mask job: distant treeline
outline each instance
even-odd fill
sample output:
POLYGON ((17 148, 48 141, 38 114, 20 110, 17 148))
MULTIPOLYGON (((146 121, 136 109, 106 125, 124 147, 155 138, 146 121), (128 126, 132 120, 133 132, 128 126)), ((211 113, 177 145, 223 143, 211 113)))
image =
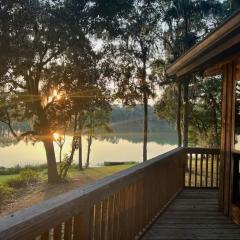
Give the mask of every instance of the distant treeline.
MULTIPOLYGON (((144 115, 143 106, 141 105, 137 105, 133 108, 119 107, 121 106, 115 105, 112 108, 111 118, 111 122, 110 123, 113 130, 119 131, 123 130, 123 131, 127 130, 131 128, 131 131, 143 131, 143 121, 144 115)), ((154 112, 154 107, 149 105, 148 109, 149 121, 149 132, 153 132, 157 130, 174 131, 174 126, 166 121, 167 120, 159 119, 154 112)))
MULTIPOLYGON (((135 143, 139 143, 143 141, 143 115, 144 113, 142 105, 137 105, 136 107, 132 108, 121 107, 115 104, 112 108, 111 119, 109 125, 113 132, 107 133, 103 133, 99 134, 99 138, 101 138, 113 142, 117 143, 119 139, 123 139, 135 143)), ((167 120, 160 119, 155 115, 153 106, 149 106, 149 131, 148 142, 155 142, 159 144, 170 144, 172 145, 177 144, 177 134, 174 126, 166 121, 167 120)))
MULTIPOLYGON (((22 122, 13 122, 12 125, 13 129, 17 132, 23 132, 27 131, 31 129, 29 123, 26 121, 22 122)), ((1 136, 5 136, 9 134, 10 134, 9 128, 8 125, 2 122, 0 122, 0 134, 1 136)))
MULTIPOLYGON (((119 139, 124 139, 136 143, 142 142, 143 134, 143 115, 144 113, 142 105, 136 105, 135 107, 131 108, 122 107, 118 105, 112 105, 112 111, 110 117, 110 121, 108 124, 112 132, 106 132, 102 130, 99 130, 98 138, 103 140, 107 140, 113 142, 118 142, 119 139)), ((155 115, 153 106, 149 106, 149 141, 156 142, 160 144, 164 144, 167 143, 172 144, 176 144, 177 138, 176 132, 174 126, 167 122, 166 120, 160 119, 155 115)), ((0 123, 0 136, 5 138, 0 140, 0 146, 5 144, 9 145, 6 137, 11 136, 10 132, 7 125, 3 123, 0 123)), ((24 132, 31 129, 29 124, 26 120, 25 122, 14 122, 13 127, 16 131, 20 132, 24 132)))

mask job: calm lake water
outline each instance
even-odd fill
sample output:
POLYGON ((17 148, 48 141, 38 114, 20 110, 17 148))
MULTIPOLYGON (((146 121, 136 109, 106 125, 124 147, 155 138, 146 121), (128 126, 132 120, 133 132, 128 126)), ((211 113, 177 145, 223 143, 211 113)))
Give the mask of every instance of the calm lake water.
MULTIPOLYGON (((100 166, 106 161, 127 161, 142 162, 142 134, 128 133, 127 135, 98 137, 98 139, 94 139, 91 147, 90 166, 100 166)), ((45 151, 42 143, 40 142, 34 144, 30 143, 22 142, 17 143, 4 137, 0 139, 1 140, 0 147, 0 166, 7 167, 12 167, 18 165, 22 166, 29 165, 37 165, 46 163, 45 151)), ((175 132, 164 132, 160 133, 149 133, 148 152, 148 157, 149 159, 175 148, 177 138, 175 132)), ((63 153, 69 153, 72 136, 66 136, 66 142, 63 149, 63 153)), ((87 145, 86 136, 83 139, 83 159, 85 162, 87 145)), ((55 144, 55 148, 57 160, 59 156, 59 148, 57 144, 55 144)), ((77 164, 77 152, 74 160, 77 164)))

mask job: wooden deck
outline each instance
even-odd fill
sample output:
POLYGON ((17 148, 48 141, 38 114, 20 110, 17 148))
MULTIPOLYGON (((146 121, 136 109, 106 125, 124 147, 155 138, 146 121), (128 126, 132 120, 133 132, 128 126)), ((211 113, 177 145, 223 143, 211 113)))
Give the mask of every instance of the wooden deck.
POLYGON ((185 189, 172 203, 153 225, 147 233, 143 236, 142 240, 165 239, 163 240, 174 239, 178 240, 181 239, 225 239, 229 240, 234 239, 240 239, 240 225, 235 224, 220 212, 218 211, 217 200, 217 190, 185 189))

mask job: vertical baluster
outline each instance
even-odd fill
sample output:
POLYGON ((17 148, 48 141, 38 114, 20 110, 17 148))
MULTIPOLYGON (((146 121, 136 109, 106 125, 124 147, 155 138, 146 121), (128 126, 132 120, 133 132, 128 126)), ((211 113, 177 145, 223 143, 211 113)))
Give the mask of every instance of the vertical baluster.
POLYGON ((125 229, 124 231, 125 224, 127 224, 129 223, 126 223, 126 219, 125 204, 126 198, 125 200, 126 193, 126 189, 122 189, 120 193, 120 197, 119 212, 120 210, 119 215, 119 240, 124 239, 126 234, 125 229))
POLYGON ((203 154, 201 153, 200 167, 200 187, 204 186, 203 185, 203 154))
POLYGON ((92 204, 90 209, 89 216, 89 225, 88 229, 89 233, 88 232, 89 236, 89 239, 93 239, 94 234, 93 236, 93 234, 95 226, 95 208, 94 204, 92 204))
POLYGON ((134 184, 130 186, 129 189, 128 205, 129 219, 129 234, 128 239, 133 239, 134 235, 134 216, 133 218, 134 210, 134 184))
POLYGON ((64 240, 72 240, 72 235, 73 225, 73 221, 72 223, 73 219, 71 218, 65 222, 64 225, 64 240))
POLYGON ((107 239, 111 240, 112 238, 113 240, 113 233, 114 217, 114 195, 113 195, 109 198, 108 207, 108 226, 107 239))
POLYGON ((219 154, 217 154, 216 157, 217 158, 216 165, 216 187, 219 187, 219 154))
POLYGON ((95 205, 95 218, 94 233, 94 240, 100 240, 101 238, 101 228, 102 212, 102 202, 100 202, 95 205))
POLYGON ((61 240, 62 238, 62 224, 59 225, 54 228, 54 240, 61 240))
POLYGON ((80 215, 75 215, 77 216, 74 216, 73 232, 73 240, 75 240, 80 239, 80 235, 81 221, 80 215))
POLYGON ((140 199, 139 203, 140 201, 139 216, 139 232, 142 232, 143 227, 144 223, 145 208, 144 207, 145 203, 144 205, 144 179, 145 181, 144 177, 142 180, 141 178, 140 185, 140 197, 139 201, 140 199))
POLYGON ((148 188, 149 184, 148 185, 150 176, 147 174, 143 177, 145 177, 144 186, 144 198, 143 207, 145 204, 145 210, 144 219, 143 230, 145 230, 145 226, 148 224, 149 214, 149 207, 151 203, 150 202, 150 196, 149 192, 150 188, 148 188))
POLYGON ((192 185, 191 183, 192 177, 192 153, 190 153, 190 158, 189 162, 190 160, 189 169, 189 187, 193 186, 192 185))
POLYGON ((79 231, 79 238, 77 239, 90 239, 91 234, 92 218, 92 214, 93 208, 90 204, 86 204, 84 208, 82 213, 80 214, 79 219, 80 224, 79 231))
POLYGON ((105 239, 107 238, 108 224, 108 198, 107 198, 103 200, 102 205, 102 218, 101 223, 102 221, 101 228, 101 239, 105 239))
POLYGON ((214 154, 211 154, 211 187, 213 187, 213 181, 214 177, 213 175, 214 171, 213 173, 214 167, 214 154))
POLYGON ((150 174, 150 183, 149 181, 150 187, 150 205, 149 218, 149 222, 151 222, 153 218, 154 214, 154 181, 153 179, 155 175, 155 169, 153 169, 153 172, 151 176, 150 174))
POLYGON ((136 221, 137 201, 136 195, 137 187, 137 183, 134 183, 132 191, 132 238, 134 239, 136 235, 136 221))
POLYGON ((119 240, 119 230, 120 232, 119 225, 119 216, 120 208, 119 210, 120 206, 119 208, 120 200, 120 194, 118 191, 116 194, 115 192, 114 201, 114 213, 113 230, 113 236, 112 240, 113 239, 119 240))
POLYGON ((209 156, 210 155, 206 154, 206 185, 204 186, 208 187, 208 160, 209 156))
POLYGON ((46 232, 41 235, 41 240, 49 240, 49 231, 46 232))
POLYGON ((197 161, 198 163, 197 159, 198 161, 198 154, 195 154, 195 187, 197 187, 197 179, 198 169, 197 171, 198 166, 197 161))
POLYGON ((141 224, 141 213, 142 215, 141 210, 141 180, 139 180, 137 184, 137 196, 136 194, 137 203, 136 218, 135 217, 136 221, 135 230, 136 235, 139 235, 141 224))

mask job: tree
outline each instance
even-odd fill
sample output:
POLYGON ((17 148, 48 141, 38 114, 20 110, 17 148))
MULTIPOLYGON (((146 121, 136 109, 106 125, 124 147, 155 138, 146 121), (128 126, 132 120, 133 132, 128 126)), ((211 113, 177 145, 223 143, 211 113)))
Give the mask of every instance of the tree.
POLYGON ((97 138, 98 133, 103 129, 105 131, 110 132, 111 130, 109 126, 107 124, 110 120, 110 112, 111 108, 108 102, 107 101, 103 102, 102 100, 101 104, 95 104, 90 107, 88 111, 87 118, 85 122, 85 132, 87 135, 87 140, 88 144, 87 153, 86 163, 85 167, 88 168, 90 164, 90 155, 93 138, 97 138))
MULTIPOLYGON (((187 0, 173 0, 169 1, 162 1, 162 10, 164 14, 164 21, 167 27, 163 34, 164 45, 168 63, 171 63, 188 50, 207 34, 210 31, 218 25, 227 14, 224 10, 224 4, 214 0, 209 1, 203 0, 199 1, 187 0)), ((183 145, 187 147, 188 143, 189 110, 189 100, 188 102, 189 84, 194 76, 185 76, 183 81, 178 83, 178 90, 179 94, 178 101, 178 107, 177 124, 179 139, 179 145, 181 142, 180 116, 181 98, 181 84, 183 88, 183 145)))
MULTIPOLYGON (((189 115, 190 122, 189 127, 189 136, 192 144, 199 145, 206 147, 219 147, 221 114, 221 76, 205 78, 198 76, 194 79, 194 83, 190 85, 189 92, 189 110, 190 108, 189 115)), ((156 105, 155 109, 157 114, 160 118, 164 118, 170 122, 175 122, 177 100, 178 96, 176 87, 168 86, 165 90, 161 98, 156 105)))
POLYGON ((220 146, 221 119, 221 99, 222 85, 221 87, 222 77, 220 76, 216 76, 214 77, 210 77, 199 80, 199 79, 194 80, 197 82, 192 86, 191 102, 190 123, 190 138, 197 137, 196 141, 202 145, 206 145, 209 147, 215 147, 215 148, 220 146), (198 132, 198 137, 194 133, 198 132), (201 140, 204 139, 204 141, 201 140))
MULTIPOLYGON (((66 84, 63 77, 66 73, 65 59, 69 55, 69 50, 77 41, 82 52, 90 52, 92 47, 88 38, 91 32, 107 19, 114 18, 119 14, 123 13, 123 9, 131 3, 131 1, 126 0, 119 4, 115 8, 113 12, 108 11, 114 7, 117 1, 113 1, 108 7, 103 0, 89 1, 77 1, 73 0, 59 1, 42 1, 38 0, 24 1, 14 0, 6 1, 1 1, 0 46, 1 53, 0 60, 0 84, 7 99, 7 103, 2 118, 3 122, 7 123, 13 135, 19 140, 26 136, 34 141, 42 141, 45 148, 48 166, 48 180, 51 184, 60 180, 57 168, 56 160, 53 143, 53 133, 58 129, 64 128, 70 120, 69 115, 71 111, 72 104, 66 84), (20 118, 28 120, 31 124, 31 130, 18 135, 12 127, 12 121, 20 118)), ((74 152, 77 145, 74 137, 71 157, 74 152)))
POLYGON ((82 135, 88 118, 96 108, 98 108, 100 104, 105 103, 110 100, 106 81, 103 77, 100 65, 104 63, 101 52, 94 51, 92 47, 95 39, 98 38, 104 38, 104 33, 107 31, 113 34, 118 18, 128 13, 131 9, 133 0, 124 0, 120 2, 117 0, 112 0, 107 2, 102 0, 86 1, 68 0, 70 1, 65 1, 66 16, 66 20, 68 23, 69 29, 72 33, 70 42, 66 57, 67 67, 67 76, 65 76, 66 83, 70 96, 72 108, 70 112, 71 115, 77 116, 78 120, 77 138, 78 142, 78 149, 79 169, 83 169, 82 158, 82 135))
MULTIPOLYGON (((57 169, 55 155, 52 140, 51 123, 49 119, 49 106, 54 104, 55 100, 48 104, 44 99, 46 97, 42 95, 42 89, 50 83, 44 78, 44 74, 50 67, 51 62, 58 57, 63 50, 63 45, 65 33, 63 34, 60 23, 61 19, 57 15, 57 6, 54 6, 47 2, 41 3, 37 1, 25 1, 19 2, 15 1, 8 10, 12 10, 12 14, 18 14, 11 17, 14 18, 19 16, 18 20, 11 25, 12 33, 15 37, 12 41, 14 55, 11 56, 8 66, 7 71, 1 79, 1 84, 4 88, 5 93, 16 98, 19 104, 23 106, 23 117, 32 120, 32 130, 24 133, 20 137, 29 135, 39 139, 43 142, 46 152, 48 167, 48 178, 49 182, 55 182, 59 180, 57 169), (18 9, 16 12, 12 9, 18 9)), ((11 124, 9 118, 9 128, 11 124)))
POLYGON ((110 72, 111 76, 109 76, 115 83, 116 88, 115 97, 121 99, 124 104, 130 106, 135 104, 140 101, 144 107, 144 118, 143 120, 144 124, 143 135, 143 161, 147 160, 148 123, 148 102, 150 98, 155 96, 155 87, 158 79, 152 77, 150 70, 153 63, 158 57, 161 44, 159 40, 159 32, 161 28, 160 20, 161 18, 158 5, 155 1, 135 1, 134 7, 127 17, 119 19, 118 29, 117 30, 119 34, 117 38, 112 40, 112 45, 105 48, 113 54, 109 56, 114 59, 109 65, 113 67, 113 71, 110 72))

